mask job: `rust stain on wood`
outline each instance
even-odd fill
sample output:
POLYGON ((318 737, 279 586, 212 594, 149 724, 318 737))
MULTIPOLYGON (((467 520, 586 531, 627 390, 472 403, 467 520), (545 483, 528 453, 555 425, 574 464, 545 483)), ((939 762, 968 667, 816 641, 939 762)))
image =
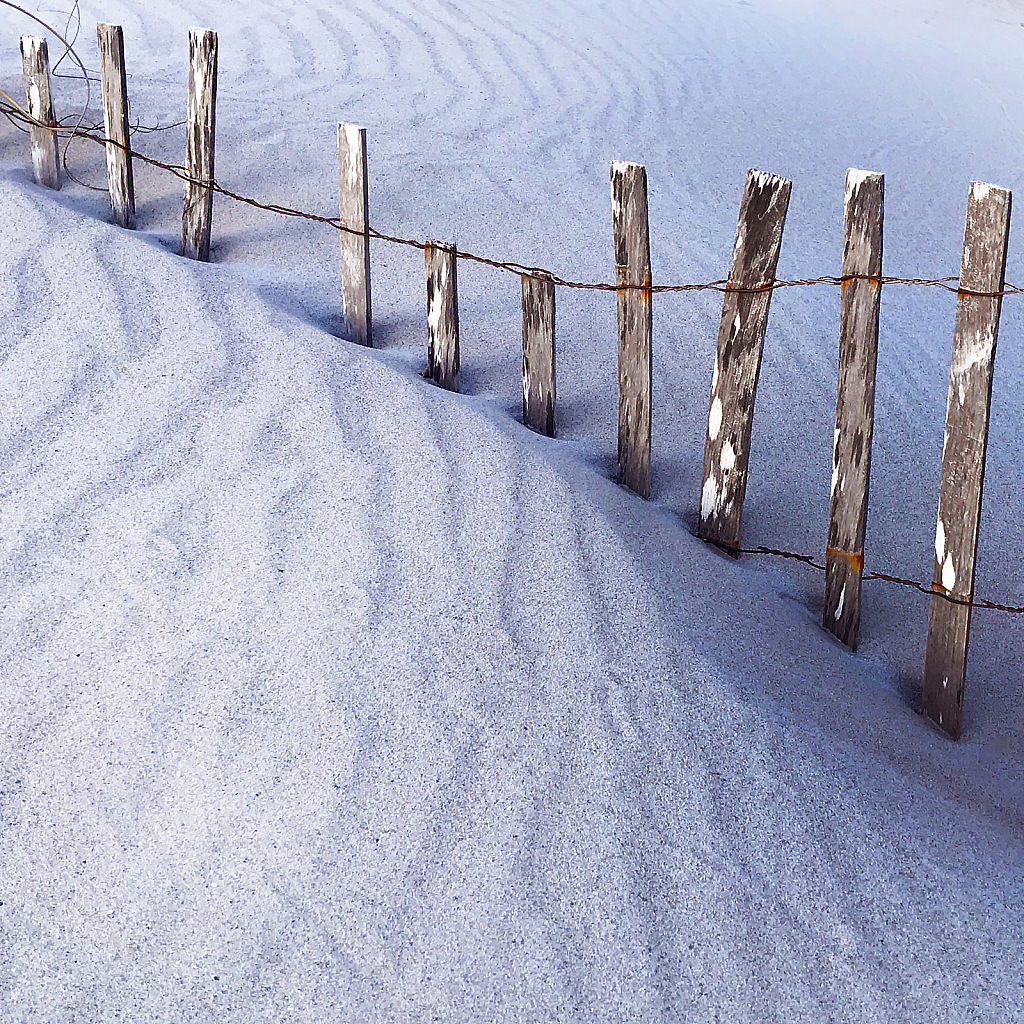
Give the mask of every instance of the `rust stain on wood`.
POLYGON ((855 572, 862 573, 864 565, 864 556, 863 551, 855 552, 845 551, 830 547, 826 551, 827 556, 833 558, 843 561, 855 572))

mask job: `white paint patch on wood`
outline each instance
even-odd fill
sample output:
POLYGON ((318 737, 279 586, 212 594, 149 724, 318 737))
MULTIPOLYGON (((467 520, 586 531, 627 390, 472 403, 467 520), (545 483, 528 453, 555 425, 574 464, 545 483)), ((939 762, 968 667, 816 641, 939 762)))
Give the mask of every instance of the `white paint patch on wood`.
POLYGON ((709 411, 709 416, 708 435, 711 440, 716 440, 720 430, 723 412, 721 398, 715 397, 709 411))
POLYGON ((956 573, 951 554, 947 554, 942 567, 942 585, 946 591, 952 592, 955 587, 956 581, 956 573))

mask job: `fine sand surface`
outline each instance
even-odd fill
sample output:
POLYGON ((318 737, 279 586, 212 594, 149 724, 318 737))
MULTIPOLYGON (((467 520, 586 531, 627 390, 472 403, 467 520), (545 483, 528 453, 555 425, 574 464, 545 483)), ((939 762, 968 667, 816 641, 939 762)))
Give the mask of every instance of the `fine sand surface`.
MULTIPOLYGON (((652 500, 644 502, 614 484, 616 403, 614 296, 558 291, 559 439, 538 437, 520 424, 520 289, 516 276, 460 262, 461 395, 425 383, 423 254, 377 243, 372 253, 376 349, 341 341, 336 232, 217 198, 212 264, 178 258, 181 182, 137 163, 138 231, 110 226, 106 196, 68 180, 57 194, 32 184, 25 135, 0 121, 0 1020, 10 1024, 82 1022, 961 1022, 1024 1021, 1024 635, 1020 617, 975 612, 961 741, 952 744, 918 716, 928 599, 880 582, 866 583, 859 653, 848 653, 819 629, 822 576, 792 562, 726 558, 693 538, 720 294, 705 292, 655 298, 652 500)), ((633 159, 648 168, 654 283, 706 281, 726 276, 744 174, 751 166, 793 179, 779 277, 837 274, 846 168, 886 173, 885 274, 931 278, 958 274, 969 181, 984 180, 1024 194, 1024 4, 987 0, 652 2, 560 0, 313 0, 82 2, 78 53, 96 69, 95 22, 123 25, 133 121, 156 128, 184 117, 188 27, 219 31, 218 180, 239 193, 328 216, 337 210, 336 123, 367 126, 373 226, 594 282, 613 279, 608 163, 633 159)), ((838 291, 824 285, 776 293, 761 368, 743 541, 820 556, 825 546, 835 403, 838 291)), ((867 569, 930 579, 955 296, 893 285, 883 295, 867 569)), ((1024 445, 1024 299, 1003 303, 977 578, 978 596, 1024 605, 1020 451, 1024 445)), ((42 30, 0 6, 0 89, 23 97, 17 36, 42 30)), ((181 126, 134 136, 138 151, 179 164, 185 139, 181 126)), ((104 184, 103 150, 77 140, 68 163, 83 183, 104 184)), ((58 117, 83 109, 82 83, 54 78, 58 117)), ((1024 231, 1012 229, 1006 279, 1024 285, 1024 231)))

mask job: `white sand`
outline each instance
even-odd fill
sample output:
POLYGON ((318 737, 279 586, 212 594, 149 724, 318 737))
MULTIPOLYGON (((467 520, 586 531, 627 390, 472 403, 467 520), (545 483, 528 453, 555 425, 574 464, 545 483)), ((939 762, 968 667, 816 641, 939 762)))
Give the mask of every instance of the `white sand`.
MULTIPOLYGON (((216 200, 212 265, 177 258, 181 186, 138 164, 139 231, 108 225, 105 196, 69 183, 57 194, 30 183, 25 136, 0 122, 0 544, 0 1021, 11 1022, 727 1021, 1024 1022, 1024 647, 1019 618, 975 613, 962 740, 951 744, 913 713, 923 667, 927 599, 880 583, 865 584, 861 652, 851 656, 819 630, 822 577, 808 569, 751 558, 734 564, 692 538, 720 295, 656 300, 653 501, 615 487, 615 302, 607 295, 558 292, 560 440, 533 436, 518 423, 520 326, 516 277, 460 264, 464 395, 446 394, 420 379, 425 339, 422 255, 377 244, 372 258, 378 351, 338 341, 338 242, 332 231, 216 200)), ((846 167, 886 173, 885 273, 932 277, 958 273, 968 181, 1024 185, 1024 6, 1007 2, 650 2, 406 0, 82 3, 82 58, 96 68, 95 21, 124 25, 134 116, 150 126, 183 117, 188 26, 220 32, 217 177, 238 192, 330 215, 336 208, 335 123, 368 126, 374 226, 596 280, 612 278, 608 163, 623 158, 647 165, 656 282, 724 277, 746 168, 783 173, 795 183, 779 276, 837 273, 846 167)), ((826 540, 839 294, 821 287, 777 293, 765 348, 744 524, 744 541, 819 554, 826 540)), ((889 288, 884 297, 867 566, 923 580, 930 575, 954 299, 940 291, 889 288)), ((980 596, 1024 604, 1020 497, 1023 302, 1007 299, 1000 338, 977 589, 980 596)), ((0 8, 0 88, 19 96, 21 16, 0 8)), ((180 163, 183 130, 135 136, 141 151, 180 163)), ((102 151, 79 141, 70 159, 79 178, 102 184, 102 151)), ((79 84, 55 79, 58 115, 83 102, 79 84)), ((1024 284, 1023 235, 1013 231, 1007 279, 1024 284)))

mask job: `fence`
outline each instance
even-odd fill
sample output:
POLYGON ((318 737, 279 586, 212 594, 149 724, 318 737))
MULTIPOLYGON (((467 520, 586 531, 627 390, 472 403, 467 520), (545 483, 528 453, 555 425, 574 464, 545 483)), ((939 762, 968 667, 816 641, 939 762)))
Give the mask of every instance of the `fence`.
MULTIPOLYGON (((523 332, 523 420, 534 430, 554 437, 556 417, 555 287, 615 291, 617 299, 619 399, 617 481, 644 498, 650 493, 652 300, 655 293, 713 290, 724 293, 707 422, 697 536, 734 556, 756 554, 795 559, 826 573, 822 626, 852 650, 858 641, 862 580, 882 580, 919 590, 931 596, 922 701, 925 716, 952 738, 959 738, 971 613, 976 606, 1022 615, 1024 609, 974 598, 974 579, 994 358, 1003 295, 1024 293, 1004 280, 1011 202, 1009 191, 975 182, 969 187, 961 277, 930 280, 884 277, 882 271, 884 180, 881 174, 852 170, 846 175, 842 275, 783 282, 775 278, 791 188, 789 180, 751 170, 745 181, 728 279, 700 284, 654 285, 651 280, 646 171, 640 164, 612 163, 611 174, 615 283, 569 281, 546 270, 459 251, 453 245, 384 235, 369 224, 366 130, 352 125, 338 125, 340 216, 326 217, 244 197, 217 184, 214 174, 217 36, 208 30, 190 29, 185 166, 162 163, 132 150, 129 129, 123 34, 119 26, 98 24, 104 129, 60 126, 53 113, 46 39, 25 36, 20 40, 27 102, 24 108, 5 94, 1 112, 28 129, 34 176, 40 185, 59 188, 58 134, 85 138, 105 146, 112 220, 128 230, 135 224, 133 159, 164 169, 184 181, 181 255, 208 261, 215 193, 273 213, 319 222, 340 233, 343 321, 347 340, 371 347, 373 338, 369 256, 371 239, 423 250, 426 270, 427 365, 423 375, 456 392, 460 366, 457 273, 459 259, 482 264, 521 276, 523 332), (833 284, 842 288, 837 396, 830 514, 824 564, 805 554, 739 544, 757 383, 771 297, 777 288, 833 284), (932 582, 930 586, 881 572, 864 572, 865 527, 868 502, 881 287, 887 284, 934 286, 958 294, 932 582)), ((84 66, 69 44, 55 33, 85 75, 84 66)))

